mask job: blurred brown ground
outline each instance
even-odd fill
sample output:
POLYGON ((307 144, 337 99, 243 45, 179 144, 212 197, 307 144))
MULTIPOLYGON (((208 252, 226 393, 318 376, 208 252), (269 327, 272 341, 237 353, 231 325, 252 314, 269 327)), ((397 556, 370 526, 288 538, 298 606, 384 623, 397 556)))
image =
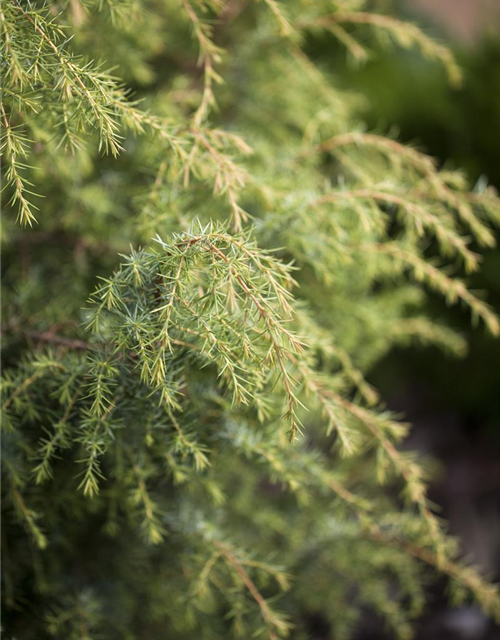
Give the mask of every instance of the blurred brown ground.
POLYGON ((423 14, 439 25, 448 36, 464 42, 472 42, 487 31, 498 28, 500 17, 500 0, 405 0, 407 9, 413 12, 423 14))

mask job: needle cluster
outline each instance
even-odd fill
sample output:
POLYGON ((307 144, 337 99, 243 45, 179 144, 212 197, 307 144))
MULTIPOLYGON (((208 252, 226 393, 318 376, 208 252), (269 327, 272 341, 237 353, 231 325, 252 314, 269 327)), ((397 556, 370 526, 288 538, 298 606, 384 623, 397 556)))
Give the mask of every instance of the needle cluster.
POLYGON ((310 620, 320 612, 332 639, 351 638, 366 608, 383 617, 396 637, 411 638, 412 624, 425 607, 425 588, 430 576, 446 575, 454 603, 474 599, 492 618, 500 616, 499 590, 465 562, 427 496, 427 464, 402 446, 410 427, 389 412, 368 380, 370 368, 395 345, 433 344, 458 357, 467 349, 463 337, 425 311, 429 290, 463 307, 494 336, 500 331, 496 314, 466 282, 479 265, 481 248, 494 246, 500 201, 485 184, 471 190, 461 173, 442 168, 420 150, 365 127, 356 114, 359 98, 342 90, 326 55, 310 58, 314 38, 331 39, 359 62, 367 58, 370 38, 416 50, 440 64, 454 83, 460 75, 451 53, 412 24, 368 11, 368 2, 203 0, 64 0, 48 3, 5 0, 1 8, 3 92, 1 112, 4 183, 4 362, 2 383, 3 445, 3 606, 6 637, 27 640, 52 637, 68 640, 245 637, 313 639, 310 620))

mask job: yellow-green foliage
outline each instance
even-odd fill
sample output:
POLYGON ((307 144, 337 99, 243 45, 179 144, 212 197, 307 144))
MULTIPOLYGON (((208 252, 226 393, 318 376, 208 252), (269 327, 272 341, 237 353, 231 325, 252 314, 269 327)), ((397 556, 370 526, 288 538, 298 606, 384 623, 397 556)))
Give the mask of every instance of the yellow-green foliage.
POLYGON ((364 1, 252 0, 63 0, 47 3, 4 0, 2 10, 4 222, 3 515, 4 629, 8 638, 114 639, 263 637, 309 639, 308 619, 319 611, 329 621, 331 639, 349 638, 367 606, 382 616, 398 638, 410 638, 412 621, 422 612, 428 572, 446 574, 454 601, 472 597, 490 616, 500 616, 499 591, 459 560, 458 544, 447 536, 426 495, 426 471, 415 455, 399 447, 409 428, 386 410, 376 390, 364 378, 366 371, 393 346, 418 340, 460 355, 467 348, 461 336, 425 314, 426 290, 434 290, 450 303, 460 303, 493 334, 499 334, 499 320, 485 302, 467 288, 464 278, 479 267, 480 256, 470 247, 492 247, 500 203, 491 191, 471 191, 459 173, 439 169, 432 158, 377 132, 366 132, 356 115, 361 96, 346 94, 308 53, 317 34, 340 41, 359 62, 366 58, 369 36, 415 49, 442 65, 453 83, 460 73, 449 51, 413 25, 367 11, 364 1))

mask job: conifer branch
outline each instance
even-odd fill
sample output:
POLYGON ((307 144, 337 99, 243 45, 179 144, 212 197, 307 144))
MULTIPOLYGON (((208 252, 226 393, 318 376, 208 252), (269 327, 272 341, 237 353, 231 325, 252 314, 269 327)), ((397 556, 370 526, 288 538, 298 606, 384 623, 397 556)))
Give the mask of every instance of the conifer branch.
MULTIPOLYGON (((335 136, 317 146, 315 152, 335 152, 349 146, 363 147, 367 146, 377 150, 386 156, 390 162, 402 160, 415 170, 423 175, 427 180, 431 189, 431 194, 438 197, 453 210, 457 212, 458 216, 467 224, 480 244, 484 246, 493 246, 495 242, 494 236, 485 224, 478 219, 464 194, 454 192, 441 177, 437 171, 434 159, 421 153, 413 148, 386 137, 373 134, 358 132, 351 132, 335 136)), ((481 196, 475 200, 481 202, 481 196)))
POLYGON ((425 229, 429 230, 436 236, 444 254, 452 252, 462 258, 467 271, 472 272, 478 268, 477 256, 467 247, 466 241, 453 230, 449 228, 443 220, 418 204, 397 195, 374 189, 357 189, 349 191, 342 191, 330 194, 319 199, 318 204, 326 202, 334 202, 339 199, 361 199, 389 205, 394 205, 403 211, 411 220, 419 236, 423 235, 425 229))
POLYGON ((428 549, 423 548, 385 532, 373 525, 368 527, 368 536, 377 542, 397 548, 446 574, 452 579, 465 586, 474 596, 480 605, 496 620, 500 620, 500 594, 497 586, 485 583, 482 577, 473 568, 461 565, 447 558, 434 553, 428 549))
POLYGON ((276 640, 280 637, 287 634, 290 626, 286 620, 276 615, 271 609, 268 603, 261 594, 245 569, 242 563, 228 546, 214 539, 213 543, 236 573, 241 581, 248 590, 252 597, 258 605, 262 618, 266 626, 268 636, 270 640, 276 640))
POLYGON ((216 64, 221 62, 221 58, 222 50, 213 43, 212 36, 212 28, 205 22, 201 20, 192 6, 189 0, 181 0, 181 3, 192 25, 193 31, 199 46, 199 62, 203 67, 204 85, 201 102, 193 117, 193 128, 198 129, 206 119, 210 109, 215 106, 215 97, 213 91, 213 84, 222 82, 222 78, 216 73, 214 68, 216 64))
POLYGON ((13 206, 17 205, 18 211, 18 221, 24 226, 28 225, 31 226, 37 221, 34 212, 38 208, 31 203, 26 194, 34 195, 30 189, 33 185, 23 174, 26 170, 30 168, 24 161, 28 156, 28 147, 30 142, 24 134, 14 129, 9 122, 3 103, 0 108, 2 123, 2 135, 3 139, 0 149, 5 156, 7 162, 6 177, 7 184, 13 188, 14 192, 9 203, 13 206))
POLYGON ((462 80, 462 74, 452 54, 448 48, 439 44, 433 39, 429 37, 419 28, 415 25, 390 16, 359 11, 353 12, 344 12, 340 11, 319 20, 319 22, 330 22, 369 25, 388 32, 396 41, 400 45, 407 48, 414 45, 418 47, 424 56, 441 62, 448 75, 450 82, 455 86, 459 86, 462 80))
POLYGON ((497 316, 488 305, 472 294, 461 280, 449 277, 441 270, 421 258, 417 254, 407 250, 393 243, 387 243, 374 246, 367 246, 367 249, 391 256, 391 258, 410 268, 415 278, 426 283, 442 295, 450 303, 463 302, 470 310, 474 321, 482 320, 487 328, 493 336, 498 336, 500 332, 500 323, 497 316))

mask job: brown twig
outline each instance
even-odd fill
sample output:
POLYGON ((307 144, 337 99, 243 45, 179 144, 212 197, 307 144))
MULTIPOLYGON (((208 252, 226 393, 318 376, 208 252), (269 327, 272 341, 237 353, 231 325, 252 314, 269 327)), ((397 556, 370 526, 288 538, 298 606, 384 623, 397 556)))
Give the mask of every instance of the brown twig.
POLYGON ((261 612, 262 617, 265 622, 268 629, 270 640, 278 640, 278 637, 272 628, 273 623, 271 613, 268 604, 257 588, 240 562, 231 550, 225 545, 215 540, 213 542, 215 547, 219 550, 236 572, 258 605, 261 612))

